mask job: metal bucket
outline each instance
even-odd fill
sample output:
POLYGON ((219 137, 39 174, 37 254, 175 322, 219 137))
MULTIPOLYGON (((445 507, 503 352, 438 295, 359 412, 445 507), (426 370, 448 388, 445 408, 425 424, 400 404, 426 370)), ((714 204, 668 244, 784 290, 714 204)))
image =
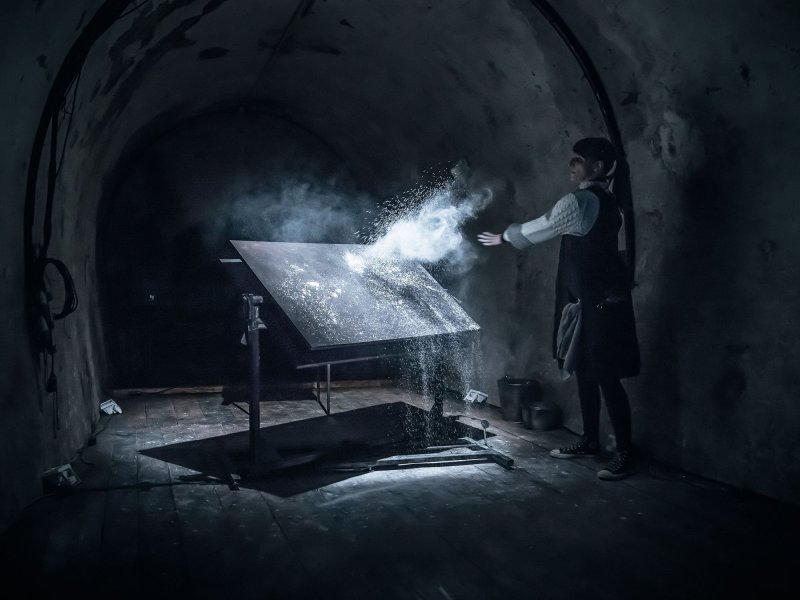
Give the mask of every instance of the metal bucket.
POLYGON ((529 408, 530 420, 530 428, 539 431, 555 429, 559 427, 561 423, 561 411, 559 407, 550 401, 543 400, 543 401, 532 403, 529 408))
POLYGON ((498 388, 502 415, 505 420, 518 422, 523 420, 522 409, 523 405, 531 405, 539 400, 541 395, 539 382, 531 379, 518 379, 507 377, 498 380, 498 388))

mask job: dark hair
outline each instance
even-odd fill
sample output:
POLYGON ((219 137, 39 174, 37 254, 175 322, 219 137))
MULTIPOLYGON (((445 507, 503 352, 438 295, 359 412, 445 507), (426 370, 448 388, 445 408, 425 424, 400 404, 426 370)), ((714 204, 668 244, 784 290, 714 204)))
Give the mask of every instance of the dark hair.
POLYGON ((573 147, 573 152, 578 155, 594 161, 602 161, 605 169, 605 174, 608 174, 617 159, 617 152, 615 147, 608 139, 600 137, 588 137, 577 141, 573 147))

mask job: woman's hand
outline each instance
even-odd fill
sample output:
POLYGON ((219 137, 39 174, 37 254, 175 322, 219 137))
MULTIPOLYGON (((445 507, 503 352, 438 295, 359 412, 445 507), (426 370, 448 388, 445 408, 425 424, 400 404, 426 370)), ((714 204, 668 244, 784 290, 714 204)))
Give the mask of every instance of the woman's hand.
POLYGON ((478 240, 482 245, 487 246, 495 246, 500 245, 504 242, 501 234, 496 234, 488 232, 483 232, 477 236, 478 240))

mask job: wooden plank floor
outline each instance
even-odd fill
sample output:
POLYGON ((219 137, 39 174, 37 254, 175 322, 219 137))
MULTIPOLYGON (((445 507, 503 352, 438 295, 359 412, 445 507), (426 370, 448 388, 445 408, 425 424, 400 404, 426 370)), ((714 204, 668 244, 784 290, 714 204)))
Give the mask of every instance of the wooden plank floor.
MULTIPOLYGON (((201 396, 158 395, 118 398, 124 414, 103 418, 96 445, 84 450, 75 465, 84 481, 72 494, 44 497, 29 508, 2 538, 0 567, 5 589, 20 590, 9 597, 129 597, 346 598, 448 599, 469 598, 715 598, 750 591, 758 597, 793 598, 790 585, 800 558, 796 543, 800 530, 799 509, 643 463, 638 474, 621 482, 599 482, 595 460, 567 461, 550 459, 547 449, 573 441, 569 431, 535 432, 502 420, 497 410, 447 403, 447 411, 491 420, 491 445, 515 458, 516 467, 508 471, 494 464, 329 474, 323 483, 284 488, 244 481, 238 490, 209 475, 229 466, 220 440, 247 429, 247 415, 215 393, 201 396), (199 440, 210 441, 192 464, 158 459, 153 452, 199 440)), ((427 409, 431 402, 401 389, 384 388, 334 389, 332 427, 355 410, 399 401, 427 409)), ((322 411, 313 399, 263 402, 262 427, 322 417, 322 411)), ((307 471, 284 477, 309 477, 307 471)))

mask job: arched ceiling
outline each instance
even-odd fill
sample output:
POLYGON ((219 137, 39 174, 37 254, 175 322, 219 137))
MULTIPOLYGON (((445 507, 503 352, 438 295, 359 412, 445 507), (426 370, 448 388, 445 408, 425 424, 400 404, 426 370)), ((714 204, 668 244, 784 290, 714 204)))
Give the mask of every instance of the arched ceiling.
MULTIPOLYGON (((75 104, 69 94, 59 121, 73 121, 56 190, 52 254, 69 264, 82 297, 81 309, 59 330, 59 357, 66 357, 64 397, 94 415, 102 365, 95 254, 98 205, 115 206, 114 187, 132 156, 210 114, 229 110, 256 111, 326 148, 368 188, 385 197, 412 185, 422 170, 464 157, 482 174, 500 181, 495 202, 481 215, 480 227, 495 228, 546 210, 568 185, 562 177, 566 155, 576 137, 607 132, 588 85, 564 44, 527 0, 332 0, 300 1, 139 0, 95 42, 83 66, 75 104)), ((647 370, 640 384, 640 414, 650 446, 699 471, 791 499, 790 477, 798 468, 784 453, 797 427, 774 431, 774 415, 795 422, 797 323, 774 320, 776 314, 791 315, 796 303, 796 212, 792 152, 799 138, 793 112, 797 94, 797 3, 788 0, 769 3, 710 1, 703 4, 657 0, 640 2, 552 0, 599 67, 617 109, 633 171, 639 236, 637 306, 647 370), (748 387, 733 395, 735 415, 725 393, 710 400, 711 390, 724 390, 729 372, 746 374, 748 387), (731 447, 764 449, 741 462, 731 447), (708 418, 720 420, 720 435, 708 442, 708 418), (719 465, 707 465, 709 443, 719 451, 719 465)), ((3 359, 19 373, 0 382, 7 398, 23 398, 18 413, 35 422, 35 369, 17 355, 25 330, 21 231, 26 172, 38 173, 36 237, 40 237, 48 156, 36 170, 27 161, 45 97, 69 48, 108 0, 45 1, 11 3, 5 12, 2 80, 10 103, 5 176, 13 202, 5 203, 2 305, 13 314, 4 331, 3 359)), ((549 348, 542 340, 550 326, 552 271, 556 249, 544 246, 526 255, 490 254, 463 279, 477 291, 470 311, 490 341, 484 349, 486 372, 497 374, 513 369, 534 369, 551 380, 549 348)), ((13 456, 30 441, 10 426, 13 456)), ((568 396, 561 386, 551 385, 549 393, 568 396)), ((31 485, 38 480, 38 466, 29 470, 31 485)))
POLYGON ((157 3, 146 2, 113 25, 91 51, 82 72, 74 138, 88 154, 100 147, 103 162, 120 153, 130 138, 150 128, 152 134, 206 112, 254 106, 304 127, 330 144, 362 177, 393 178, 437 161, 452 161, 469 151, 488 170, 526 171, 526 152, 548 153, 553 150, 553 130, 545 125, 557 120, 584 132, 598 126, 593 100, 578 67, 553 33, 534 38, 526 18, 512 4, 489 2, 329 1, 179 0, 157 3), (585 102, 586 110, 563 115, 559 107, 571 98, 553 98, 554 87, 585 102))
MULTIPOLYGON (((90 307, 99 307, 97 261, 100 215, 122 209, 119 186, 139 158, 160 139, 181 130, 192 140, 191 126, 208 118, 219 124, 221 114, 247 115, 250 111, 269 117, 244 136, 270 136, 263 123, 283 122, 274 135, 296 130, 340 161, 349 178, 377 202, 416 185, 422 172, 467 159, 477 180, 491 181, 496 199, 481 216, 483 227, 496 227, 543 212, 564 189, 565 160, 575 139, 602 132, 605 127, 592 91, 565 44, 529 2, 388 0, 384 1, 282 0, 155 0, 133 4, 96 40, 67 96, 70 123, 63 169, 58 177, 54 218, 58 225, 53 253, 82 268, 74 275, 90 307)), ((493 254, 458 282, 473 314, 500 311, 510 317, 486 327, 489 338, 501 338, 514 328, 515 294, 501 291, 513 289, 515 264, 493 254), (487 277, 503 282, 494 301, 467 293, 487 277)), ((101 310, 89 312, 92 330, 102 337, 101 310)), ((164 194, 143 194, 139 202, 157 206, 164 194)), ((493 362, 505 362, 505 351, 499 345, 491 350, 493 362)), ((209 175, 198 161, 195 185, 209 175)), ((158 154, 169 171, 169 154, 158 154)), ((179 201, 191 211, 191 198, 179 201)), ((361 195, 352 210, 364 207, 361 195)), ((136 222, 122 217, 116 223, 136 222)), ((212 135, 205 143, 218 143, 212 135)))

